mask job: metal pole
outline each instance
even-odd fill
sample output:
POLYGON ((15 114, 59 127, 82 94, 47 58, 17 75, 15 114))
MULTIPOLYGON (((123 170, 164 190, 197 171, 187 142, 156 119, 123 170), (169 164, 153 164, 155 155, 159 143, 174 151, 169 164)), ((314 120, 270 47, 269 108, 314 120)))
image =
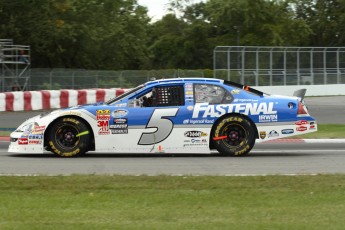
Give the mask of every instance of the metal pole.
POLYGON ((273 63, 272 64, 273 60, 273 56, 272 58, 273 53, 272 52, 273 48, 271 48, 270 51, 270 72, 269 70, 270 74, 270 85, 271 87, 273 82, 272 77, 272 71, 273 65, 272 67, 273 63))
POLYGON ((227 80, 230 81, 231 77, 231 56, 230 52, 232 51, 228 50, 231 48, 228 48, 227 51, 227 80))
POLYGON ((314 85, 314 79, 313 64, 313 47, 310 51, 310 70, 312 78, 312 80, 311 84, 314 85))
POLYGON ((338 48, 336 53, 336 57, 337 71, 337 84, 340 84, 340 70, 339 55, 339 49, 341 48, 338 48))
POLYGON ((257 48, 256 53, 256 68, 255 81, 255 85, 258 86, 259 86, 259 75, 258 77, 259 73, 259 50, 258 52, 259 48, 257 48))
POLYGON ((297 61, 296 65, 297 69, 297 85, 300 85, 300 48, 298 48, 297 51, 297 58, 296 62, 297 61))
POLYGON ((284 86, 286 86, 286 60, 287 62, 286 57, 286 49, 288 48, 285 48, 283 52, 284 56, 283 54, 284 60, 283 64, 284 62, 284 72, 283 75, 284 73, 283 78, 284 86))
POLYGON ((326 59, 326 52, 327 48, 324 48, 323 55, 323 65, 324 83, 326 86, 327 82, 327 75, 326 66, 327 68, 326 59))

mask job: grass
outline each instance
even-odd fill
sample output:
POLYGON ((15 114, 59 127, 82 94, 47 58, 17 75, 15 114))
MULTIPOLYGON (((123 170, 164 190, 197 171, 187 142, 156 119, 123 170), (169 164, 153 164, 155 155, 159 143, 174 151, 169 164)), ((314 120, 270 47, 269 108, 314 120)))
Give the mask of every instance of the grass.
POLYGON ((48 177, 44 176, 36 177, 0 177, 0 229, 136 229, 286 229, 343 229, 345 224, 344 214, 345 210, 345 175, 320 175, 316 176, 294 176, 216 177, 184 177, 162 176, 153 177, 143 176, 92 176, 48 177))
POLYGON ((302 135, 293 136, 292 138, 315 139, 320 139, 324 138, 329 139, 345 138, 345 125, 333 124, 318 124, 318 131, 316 132, 306 134, 302 135))
MULTIPOLYGON (((345 125, 333 124, 319 124, 318 126, 318 130, 317 132, 301 135, 290 137, 291 138, 307 138, 311 139, 334 138, 345 138, 345 125)), ((0 129, 0 136, 8 136, 10 135, 11 131, 1 131, 0 129)))

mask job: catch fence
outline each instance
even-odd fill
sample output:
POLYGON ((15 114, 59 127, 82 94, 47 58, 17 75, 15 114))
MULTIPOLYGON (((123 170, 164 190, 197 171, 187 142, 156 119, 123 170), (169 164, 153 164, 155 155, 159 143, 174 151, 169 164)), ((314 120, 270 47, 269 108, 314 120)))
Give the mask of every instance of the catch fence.
POLYGON ((248 85, 257 86, 292 85, 300 85, 345 84, 345 47, 287 47, 233 46, 219 46, 214 49, 214 77, 233 81, 248 85))

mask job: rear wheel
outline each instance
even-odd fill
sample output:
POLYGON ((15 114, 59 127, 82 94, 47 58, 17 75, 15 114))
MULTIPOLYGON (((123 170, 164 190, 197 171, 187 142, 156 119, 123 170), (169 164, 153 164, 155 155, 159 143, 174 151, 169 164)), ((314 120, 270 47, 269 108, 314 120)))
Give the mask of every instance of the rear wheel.
POLYGON ((211 137, 214 145, 218 152, 223 155, 236 156, 242 156, 248 154, 253 147, 255 143, 256 137, 255 133, 255 129, 247 119, 243 117, 238 115, 226 117, 220 119, 215 125, 215 127, 211 137))
POLYGON ((83 155, 89 148, 89 144, 91 141, 91 136, 87 127, 84 122, 76 118, 66 117, 55 122, 50 130, 49 136, 49 140, 48 144, 51 151, 56 154, 63 157, 71 157, 83 155))

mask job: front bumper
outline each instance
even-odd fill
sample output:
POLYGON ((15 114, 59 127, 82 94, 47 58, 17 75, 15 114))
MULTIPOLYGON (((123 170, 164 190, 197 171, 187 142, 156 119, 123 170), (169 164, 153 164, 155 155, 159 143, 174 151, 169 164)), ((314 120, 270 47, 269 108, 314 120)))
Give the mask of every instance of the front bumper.
POLYGON ((8 150, 8 152, 15 153, 43 153, 44 151, 43 142, 42 138, 40 139, 37 138, 33 136, 23 136, 23 133, 19 132, 12 132, 10 136, 10 144, 8 150))

